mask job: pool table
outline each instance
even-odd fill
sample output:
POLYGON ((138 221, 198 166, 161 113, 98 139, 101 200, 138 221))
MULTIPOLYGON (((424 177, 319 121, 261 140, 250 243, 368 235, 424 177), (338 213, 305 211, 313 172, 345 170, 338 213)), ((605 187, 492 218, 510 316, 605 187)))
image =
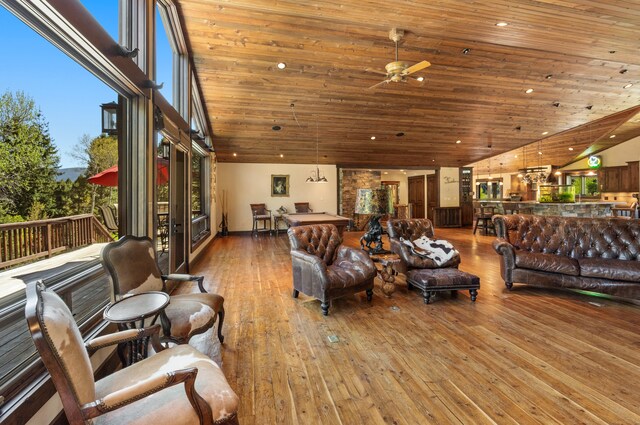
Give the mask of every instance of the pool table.
POLYGON ((334 224, 337 228, 341 236, 343 234, 344 230, 348 225, 350 220, 348 218, 337 215, 324 212, 314 212, 312 213, 292 213, 284 214, 283 217, 288 226, 294 226, 292 227, 315 224, 334 224))

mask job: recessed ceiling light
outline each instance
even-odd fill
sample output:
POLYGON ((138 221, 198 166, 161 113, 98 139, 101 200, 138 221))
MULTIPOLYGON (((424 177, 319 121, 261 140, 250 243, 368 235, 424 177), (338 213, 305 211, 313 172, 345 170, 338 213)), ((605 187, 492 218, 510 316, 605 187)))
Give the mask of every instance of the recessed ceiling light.
POLYGON ((420 82, 424 81, 424 77, 420 76, 421 77, 417 77, 416 80, 420 82))
POLYGON ((568 151, 572 151, 575 149, 572 147, 567 148, 570 150, 568 151))
POLYGON ((408 173, 406 172, 402 173, 405 175, 408 173))
POLYGON ((531 88, 530 88, 524 91, 526 92, 524 93, 529 94, 531 93, 535 90, 531 88))
POLYGON ((371 136, 370 138, 371 140, 375 140, 376 138, 376 136, 371 136))
POLYGON ((545 77, 545 79, 550 79, 554 76, 551 74, 547 74, 545 77))
POLYGON ((432 159, 432 162, 435 162, 435 159, 432 159))
POLYGON ((617 136, 614 134, 609 137, 612 139, 616 137, 617 136))
POLYGON ((237 157, 237 153, 233 153, 233 156, 236 157, 237 157))
POLYGON ((285 156, 282 154, 279 155, 281 159, 282 158, 285 156))
POLYGON ((501 27, 505 27, 509 25, 507 22, 499 22, 495 24, 496 26, 501 27))
POLYGON ((276 131, 280 131, 282 127, 278 125, 274 125, 272 128, 272 130, 276 131))
POLYGON ((286 64, 283 62, 281 62, 277 64, 277 67, 282 70, 286 68, 286 64))
POLYGON ((546 131, 541 133, 543 134, 541 135, 546 135, 550 132, 546 131))
POLYGON ((406 134, 403 132, 399 132, 395 135, 398 137, 402 137, 406 134))
POLYGON ((609 52, 610 54, 614 54, 617 52, 614 50, 610 50, 609 52))
POLYGON ((389 173, 385 171, 384 174, 387 175, 389 173))
POLYGON ((633 86, 633 83, 629 83, 625 85, 622 87, 625 89, 627 89, 633 86))
POLYGON ((461 143, 461 140, 458 140, 454 143, 459 144, 461 143))
POLYGON ((462 53, 466 55, 470 53, 470 49, 468 48, 464 48, 462 51, 462 53))
POLYGON ((538 151, 538 154, 540 155, 544 154, 540 151, 538 151))
POLYGON ((554 174, 554 175, 559 176, 563 173, 559 171, 556 171, 554 174))
POLYGON ((514 154, 514 158, 518 158, 518 157, 517 153, 515 156, 514 154))

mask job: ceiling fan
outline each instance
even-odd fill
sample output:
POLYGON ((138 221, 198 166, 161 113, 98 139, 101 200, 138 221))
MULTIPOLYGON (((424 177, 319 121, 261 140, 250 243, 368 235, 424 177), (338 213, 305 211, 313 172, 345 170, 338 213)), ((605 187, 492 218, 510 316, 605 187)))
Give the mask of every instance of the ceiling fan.
POLYGON ((389 37, 395 44, 395 61, 389 63, 385 66, 386 72, 383 72, 371 69, 366 69, 367 72, 371 72, 384 75, 388 78, 368 88, 372 89, 383 84, 388 84, 389 82, 422 81, 422 79, 417 79, 413 77, 407 78, 409 76, 414 73, 430 66, 430 62, 425 60, 410 66, 407 62, 398 61, 398 43, 404 35, 404 30, 393 28, 389 33, 389 37))

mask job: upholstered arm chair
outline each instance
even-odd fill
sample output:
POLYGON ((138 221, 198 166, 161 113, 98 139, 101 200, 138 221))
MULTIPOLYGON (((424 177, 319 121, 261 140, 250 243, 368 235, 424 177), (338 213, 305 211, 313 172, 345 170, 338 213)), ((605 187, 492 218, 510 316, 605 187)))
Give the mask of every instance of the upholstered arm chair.
POLYGON ((405 272, 411 269, 429 269, 453 267, 457 268, 460 262, 460 256, 456 255, 445 263, 439 266, 431 259, 422 257, 412 253, 411 248, 402 242, 401 238, 405 240, 413 241, 423 236, 433 239, 434 235, 433 225, 429 219, 390 219, 387 224, 387 229, 391 246, 391 251, 397 254, 401 260, 400 272, 405 272))
POLYGON ((220 368, 210 359, 188 345, 180 345, 165 350, 159 342, 159 324, 143 329, 133 329, 97 338, 85 344, 70 310, 61 298, 53 292, 46 290, 42 282, 32 282, 27 285, 26 319, 36 347, 61 399, 69 424, 116 425, 168 424, 172 425, 211 424, 237 424, 238 397, 229 386, 220 368), (103 347, 149 338, 157 354, 114 373, 99 381, 95 381, 89 355, 103 347))
POLYGON ((204 277, 184 274, 175 274, 163 275, 159 268, 156 257, 156 251, 152 240, 147 237, 137 237, 128 235, 115 242, 111 242, 104 247, 101 254, 103 264, 113 281, 114 299, 118 299, 127 295, 151 291, 160 291, 167 292, 167 281, 184 282, 197 282, 200 293, 193 293, 177 295, 171 295, 169 304, 165 309, 166 320, 162 321, 163 329, 163 339, 180 344, 188 342, 193 335, 202 333, 213 327, 218 317, 218 337, 221 343, 225 340, 221 332, 224 319, 224 300, 222 296, 215 294, 207 293, 203 285, 204 277))
POLYGON ((336 227, 331 224, 319 224, 315 225, 292 227, 288 229, 288 235, 290 242, 293 271, 293 297, 297 298, 300 292, 320 300, 323 315, 328 315, 330 300, 362 291, 366 291, 368 302, 372 299, 376 266, 364 251, 342 245, 342 240, 336 227))

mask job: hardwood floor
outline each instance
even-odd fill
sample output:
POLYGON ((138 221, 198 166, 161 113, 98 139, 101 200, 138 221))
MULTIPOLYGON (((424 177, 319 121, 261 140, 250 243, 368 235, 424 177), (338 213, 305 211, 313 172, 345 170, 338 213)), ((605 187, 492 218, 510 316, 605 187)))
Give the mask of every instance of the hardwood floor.
MULTIPOLYGON (((482 277, 477 303, 471 303, 467 290, 455 297, 440 294, 427 306, 418 292, 408 291, 402 279, 391 299, 383 297, 378 279, 372 304, 367 303, 364 293, 334 301, 327 318, 322 316, 319 302, 301 293, 299 299, 292 299, 291 266, 287 236, 234 236, 217 239, 191 272, 205 274, 207 289, 225 296, 225 342, 222 351, 224 373, 241 400, 239 416, 241 424, 468 424, 483 423, 640 424, 640 308, 634 304, 560 290, 553 291, 518 285, 507 292, 499 274, 498 258, 491 246, 492 237, 471 234, 471 229, 437 229, 437 236, 451 241, 463 255, 460 269, 482 277), (339 342, 329 342, 330 335, 338 336, 339 342)), ((359 233, 345 233, 345 243, 357 247, 359 233)))

